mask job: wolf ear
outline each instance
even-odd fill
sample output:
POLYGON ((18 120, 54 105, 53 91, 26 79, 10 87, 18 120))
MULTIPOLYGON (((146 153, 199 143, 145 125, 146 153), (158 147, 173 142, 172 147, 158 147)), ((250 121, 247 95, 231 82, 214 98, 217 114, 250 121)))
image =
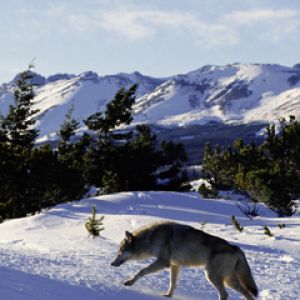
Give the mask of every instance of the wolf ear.
POLYGON ((130 231, 125 231, 125 235, 127 240, 130 241, 134 238, 133 237, 132 233, 128 232, 130 231))

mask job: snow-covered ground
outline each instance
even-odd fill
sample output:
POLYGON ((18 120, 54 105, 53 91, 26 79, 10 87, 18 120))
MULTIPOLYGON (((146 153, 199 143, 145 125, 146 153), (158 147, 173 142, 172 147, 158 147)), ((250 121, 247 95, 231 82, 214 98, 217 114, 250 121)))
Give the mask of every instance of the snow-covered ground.
MULTIPOLYGON (((133 230, 140 226, 156 220, 168 219, 188 224, 212 234, 220 236, 241 247, 245 252, 260 291, 259 299, 271 300, 284 299, 300 299, 300 213, 290 218, 277 218, 275 214, 261 205, 259 209, 261 216, 251 220, 242 214, 234 201, 222 199, 214 200, 203 199, 195 192, 184 193, 166 192, 126 192, 116 194, 84 199, 80 201, 61 205, 37 215, 25 218, 6 221, 0 225, 0 299, 24 300, 107 299, 137 300, 144 299, 164 299, 160 296, 168 287, 168 272, 166 271, 145 277, 131 287, 124 287, 121 283, 148 262, 143 261, 127 263, 118 268, 111 267, 110 263, 116 253, 119 241, 123 238, 125 230, 133 230), (105 215, 105 229, 100 238, 93 239, 89 238, 84 225, 95 203, 99 215, 105 215), (231 224, 231 215, 236 215, 238 220, 245 228, 243 233, 239 233, 231 224), (264 234, 263 225, 269 226, 275 237, 269 237, 264 234), (286 223, 286 229, 279 229, 278 223, 286 223)), ((187 268, 181 271, 179 285, 173 299, 218 299, 214 289, 206 280, 201 270, 187 268)), ((239 295, 230 290, 230 299, 242 299, 239 295)))

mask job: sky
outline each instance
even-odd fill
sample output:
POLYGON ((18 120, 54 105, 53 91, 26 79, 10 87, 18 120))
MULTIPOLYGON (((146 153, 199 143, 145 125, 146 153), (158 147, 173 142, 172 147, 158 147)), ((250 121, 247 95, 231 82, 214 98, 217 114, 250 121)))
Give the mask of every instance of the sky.
POLYGON ((34 59, 35 71, 45 76, 57 73, 73 73, 78 74, 91 69, 101 75, 138 71, 147 75, 161 77, 188 72, 207 64, 222 65, 233 63, 275 63, 290 66, 300 62, 300 0, 118 0, 2 0, 0 8, 0 82, 8 82, 20 71, 26 69, 29 63, 34 59))

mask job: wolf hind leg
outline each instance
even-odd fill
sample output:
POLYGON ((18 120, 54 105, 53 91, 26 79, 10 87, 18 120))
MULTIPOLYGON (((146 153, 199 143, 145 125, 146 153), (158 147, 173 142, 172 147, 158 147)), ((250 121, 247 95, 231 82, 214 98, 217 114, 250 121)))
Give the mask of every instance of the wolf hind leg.
POLYGON ((224 281, 223 277, 219 275, 215 272, 212 270, 209 269, 205 271, 206 277, 211 284, 216 288, 219 294, 219 300, 227 300, 228 298, 228 294, 225 288, 224 281))
POLYGON ((171 265, 170 268, 170 283, 168 292, 165 294, 163 295, 166 297, 172 297, 176 288, 176 285, 180 269, 180 267, 176 265, 171 265))
POLYGON ((133 285, 137 280, 144 276, 161 270, 169 266, 169 262, 165 261, 167 260, 157 259, 156 261, 146 267, 142 269, 130 279, 124 282, 124 285, 129 286, 133 285))
POLYGON ((253 296, 241 285, 237 277, 233 275, 228 279, 226 279, 226 285, 227 285, 231 288, 242 294, 247 300, 254 300, 253 296))

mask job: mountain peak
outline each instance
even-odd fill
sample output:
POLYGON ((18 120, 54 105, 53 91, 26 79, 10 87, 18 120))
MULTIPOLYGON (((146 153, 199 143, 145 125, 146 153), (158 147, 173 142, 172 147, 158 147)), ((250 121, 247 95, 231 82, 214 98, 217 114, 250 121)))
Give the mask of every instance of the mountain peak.
MULTIPOLYGON (((300 117, 300 63, 291 68, 274 64, 247 64, 235 63, 223 66, 213 65, 206 65, 187 73, 165 78, 157 78, 144 75, 137 71, 130 73, 120 73, 113 75, 99 76, 96 72, 88 71, 78 75, 66 74, 55 74, 46 78, 32 71, 36 95, 35 100, 36 108, 40 110, 37 125, 42 137, 49 138, 54 136, 63 122, 67 111, 74 106, 73 116, 81 122, 82 130, 84 130, 83 120, 93 113, 104 110, 106 105, 121 87, 129 88, 134 83, 138 83, 137 98, 134 107, 135 114, 134 123, 141 123, 156 124, 160 126, 176 126, 208 123, 212 120, 222 123, 234 123, 271 122, 291 114, 300 117)), ((5 113, 12 100, 12 92, 16 77, 13 83, 0 86, 0 110, 5 113)))

